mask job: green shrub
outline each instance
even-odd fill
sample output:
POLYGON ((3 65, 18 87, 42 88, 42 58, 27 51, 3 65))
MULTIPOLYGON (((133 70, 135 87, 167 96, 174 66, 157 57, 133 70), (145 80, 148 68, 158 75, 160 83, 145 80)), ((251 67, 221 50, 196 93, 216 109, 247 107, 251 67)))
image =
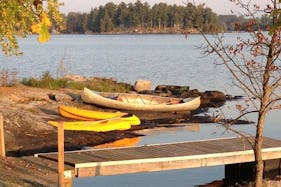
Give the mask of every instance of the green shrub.
POLYGON ((54 79, 50 74, 50 72, 46 71, 45 73, 44 71, 40 79, 32 78, 34 77, 28 78, 23 78, 21 82, 23 84, 27 86, 43 88, 55 89, 68 87, 67 86, 68 79, 59 78, 61 79, 54 79))

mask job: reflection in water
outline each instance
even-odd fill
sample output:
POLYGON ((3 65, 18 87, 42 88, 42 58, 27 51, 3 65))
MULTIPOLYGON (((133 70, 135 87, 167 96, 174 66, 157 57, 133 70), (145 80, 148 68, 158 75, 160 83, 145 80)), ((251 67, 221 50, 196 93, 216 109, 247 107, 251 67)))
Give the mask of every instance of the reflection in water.
MULTIPOLYGON (((164 128, 151 129, 147 129, 138 131, 139 133, 143 133, 147 135, 156 134, 166 132, 171 133, 175 132, 175 136, 178 131, 199 132, 200 132, 200 124, 198 123, 186 123, 184 124, 173 124, 178 127, 176 128, 168 128, 162 127, 164 128)), ((96 148, 111 148, 124 147, 128 147, 133 146, 140 145, 140 140, 141 142, 142 137, 135 137, 131 138, 126 138, 114 141, 114 142, 107 143, 95 146, 93 147, 96 148)))
MULTIPOLYGON (((168 128, 162 127, 164 128, 150 129, 146 129, 138 131, 140 133, 142 133, 148 135, 162 133, 166 131, 166 132, 173 133, 173 132, 176 133, 179 131, 199 132, 200 132, 200 124, 198 123, 186 123, 184 124, 173 124, 178 128, 168 128)), ((108 148, 127 147, 140 145, 140 142, 142 137, 140 135, 139 137, 127 138, 125 138, 111 142, 95 146, 93 147, 98 149, 103 148, 108 148)))
POLYGON ((135 137, 133 138, 126 138, 114 141, 115 142, 112 142, 100 145, 95 146, 94 148, 110 148, 123 147, 127 147, 134 146, 138 144, 140 140, 140 137, 135 137))
POLYGON ((159 127, 150 129, 144 129, 136 131, 138 133, 146 135, 154 135, 166 133, 172 134, 170 133, 178 133, 180 131, 197 132, 201 131, 200 130, 200 123, 177 123, 173 124, 173 127, 171 127, 170 128, 171 124, 167 124, 168 127, 169 125, 169 128, 165 127, 165 124, 161 124, 163 125, 163 127, 159 127))
POLYGON ((185 124, 187 125, 183 127, 184 129, 192 132, 200 132, 200 124, 198 123, 188 123, 190 124, 185 124))

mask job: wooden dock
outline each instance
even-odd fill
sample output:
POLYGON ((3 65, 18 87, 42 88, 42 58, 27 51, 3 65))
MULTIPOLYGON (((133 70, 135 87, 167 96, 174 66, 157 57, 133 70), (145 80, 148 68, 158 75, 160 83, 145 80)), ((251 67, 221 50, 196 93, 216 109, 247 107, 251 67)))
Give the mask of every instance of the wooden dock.
MULTIPOLYGON (((191 168, 242 163, 255 161, 252 146, 244 138, 225 138, 221 139, 216 139, 197 141, 182 142, 165 144, 151 145, 122 148, 100 149, 95 149, 65 152, 64 164, 73 167, 72 177, 85 177, 107 175, 111 175, 142 172, 162 171, 167 170, 191 168)), ((263 160, 280 159, 281 157, 281 141, 268 138, 264 138, 263 153, 263 160)), ((42 153, 35 156, 55 161, 59 158, 57 153, 42 153)))

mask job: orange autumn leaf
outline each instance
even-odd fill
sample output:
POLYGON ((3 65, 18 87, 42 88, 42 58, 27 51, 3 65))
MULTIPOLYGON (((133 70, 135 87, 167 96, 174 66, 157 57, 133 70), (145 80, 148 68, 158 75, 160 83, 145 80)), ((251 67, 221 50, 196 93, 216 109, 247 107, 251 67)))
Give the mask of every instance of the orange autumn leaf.
POLYGON ((35 33, 39 34, 38 39, 39 42, 41 43, 46 42, 50 39, 50 35, 49 31, 50 27, 51 29, 52 23, 50 20, 49 16, 44 12, 43 12, 40 17, 40 23, 33 25, 31 27, 32 32, 35 33))

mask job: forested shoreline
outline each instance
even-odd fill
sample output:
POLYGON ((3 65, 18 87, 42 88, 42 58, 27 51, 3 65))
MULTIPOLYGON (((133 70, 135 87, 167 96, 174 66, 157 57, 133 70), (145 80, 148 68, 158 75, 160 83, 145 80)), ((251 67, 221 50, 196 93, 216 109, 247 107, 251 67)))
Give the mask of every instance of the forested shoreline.
MULTIPOLYGON (((186 33, 197 33, 199 28, 205 32, 212 33, 216 32, 241 30, 246 29, 244 25, 250 20, 242 16, 232 15, 218 15, 209 8, 202 5, 194 6, 193 4, 189 3, 183 6, 173 5, 169 5, 165 3, 160 3, 150 6, 147 2, 143 3, 139 0, 134 3, 127 3, 122 2, 119 4, 115 4, 111 2, 93 9, 89 13, 71 12, 65 15, 66 21, 66 26, 63 32, 70 34, 77 33, 81 34, 90 33, 186 33)), ((266 16, 261 16, 258 20, 261 29, 266 29, 270 19, 266 16)))

